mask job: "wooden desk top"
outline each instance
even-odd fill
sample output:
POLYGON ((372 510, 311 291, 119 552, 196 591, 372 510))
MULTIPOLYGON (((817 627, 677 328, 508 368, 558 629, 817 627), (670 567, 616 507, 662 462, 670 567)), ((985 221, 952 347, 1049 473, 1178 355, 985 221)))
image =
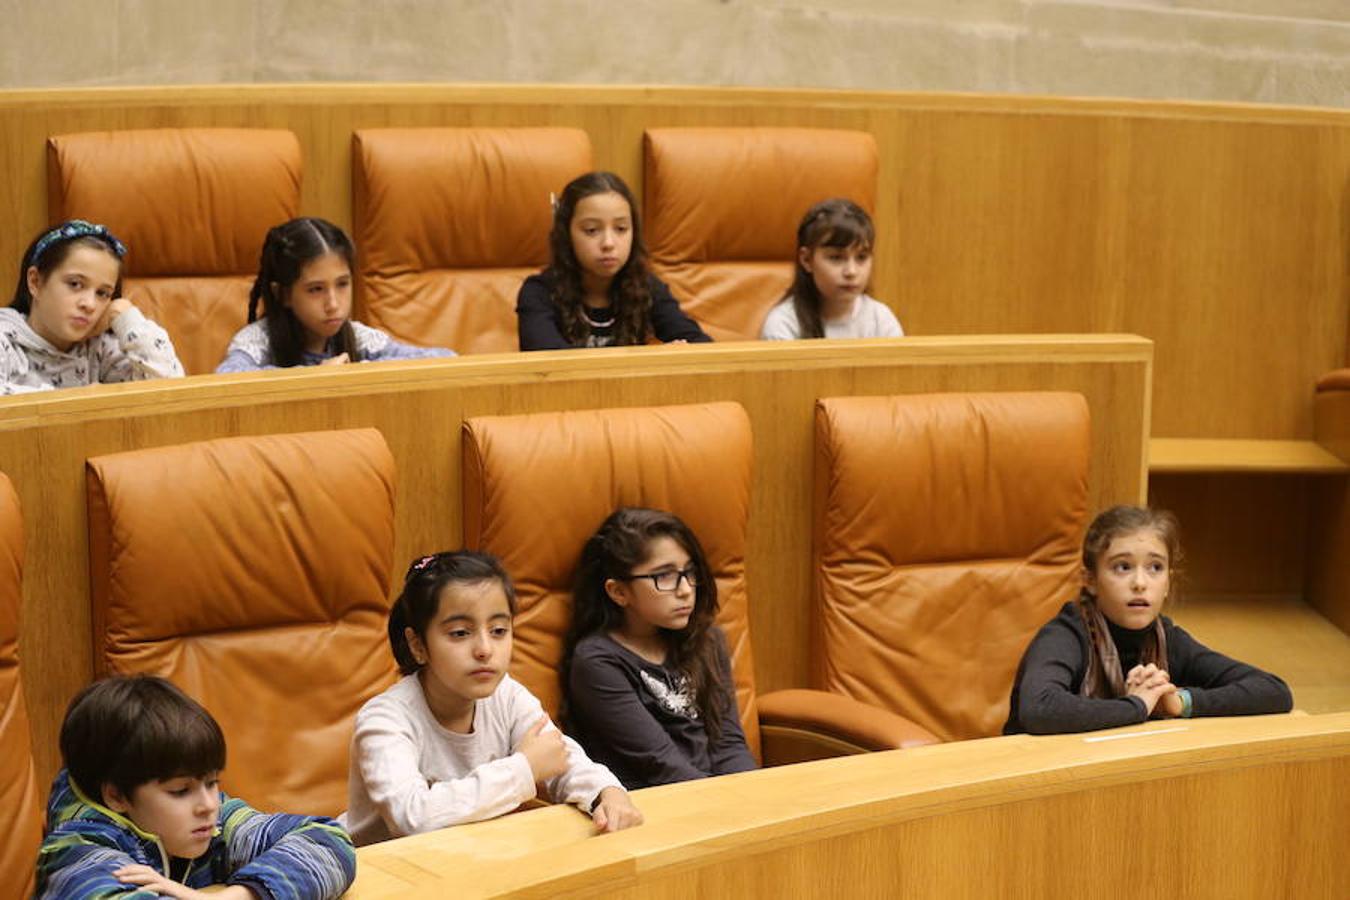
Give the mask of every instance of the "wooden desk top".
POLYGON ((1176 473, 1199 472, 1206 473, 1237 472, 1300 474, 1344 474, 1350 470, 1350 465, 1316 442, 1293 440, 1224 440, 1153 438, 1149 441, 1149 468, 1151 473, 1176 473))
POLYGON ((358 851, 358 878, 349 898, 528 895, 547 896, 578 890, 604 892, 608 886, 632 889, 636 880, 796 843, 817 842, 894 822, 939 817, 1061 794, 1248 767, 1350 756, 1350 712, 1318 716, 1299 715, 1163 721, 1089 734, 1002 737, 822 761, 637 791, 633 797, 647 818, 643 827, 593 838, 590 820, 571 807, 553 807, 369 846, 358 851))
POLYGON ((453 358, 392 361, 369 365, 306 367, 89 386, 0 397, 0 432, 45 423, 99 419, 365 395, 401 394, 486 384, 505 385, 604 381, 638 376, 663 378, 743 371, 797 371, 846 365, 856 368, 963 364, 984 365, 1019 363, 1123 362, 1152 364, 1152 341, 1130 334, 927 335, 897 339, 841 339, 808 341, 750 341, 468 355, 453 358))

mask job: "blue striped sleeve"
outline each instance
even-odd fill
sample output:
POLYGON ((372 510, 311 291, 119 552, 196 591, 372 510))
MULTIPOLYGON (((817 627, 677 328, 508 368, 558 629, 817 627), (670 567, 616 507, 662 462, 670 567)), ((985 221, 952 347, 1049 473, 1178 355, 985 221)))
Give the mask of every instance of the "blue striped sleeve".
POLYGON ((48 836, 41 846, 37 866, 37 889, 34 896, 40 900, 55 900, 59 898, 88 898, 94 900, 113 898, 120 900, 149 900, 160 895, 120 881, 111 873, 122 867, 134 864, 146 864, 146 860, 137 860, 123 851, 80 833, 62 833, 58 831, 48 836))
POLYGON ((283 814, 265 814, 253 809, 241 800, 226 797, 222 811, 222 836, 226 844, 231 874, 227 883, 246 886, 263 898, 275 900, 338 898, 350 886, 355 874, 355 853, 349 834, 330 818, 283 814))

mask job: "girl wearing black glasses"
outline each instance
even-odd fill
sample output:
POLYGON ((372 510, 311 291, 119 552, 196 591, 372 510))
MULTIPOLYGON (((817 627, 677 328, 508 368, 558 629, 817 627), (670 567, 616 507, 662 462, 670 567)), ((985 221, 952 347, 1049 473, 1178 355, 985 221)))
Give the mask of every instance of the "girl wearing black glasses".
POLYGON ((697 539, 680 519, 663 511, 623 507, 612 514, 585 545, 578 572, 573 623, 566 640, 561 668, 566 728, 597 762, 602 762, 630 789, 755 769, 740 723, 726 643, 714 620, 718 606, 716 585, 697 539))

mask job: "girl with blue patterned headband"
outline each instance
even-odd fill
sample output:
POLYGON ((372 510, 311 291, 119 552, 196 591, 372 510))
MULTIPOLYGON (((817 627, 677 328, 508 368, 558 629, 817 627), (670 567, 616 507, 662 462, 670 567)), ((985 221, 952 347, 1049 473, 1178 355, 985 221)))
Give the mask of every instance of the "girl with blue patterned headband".
POLYGON ((121 296, 122 261, 127 248, 101 225, 73 219, 39 235, 24 254, 12 303, 0 311, 0 395, 86 385, 185 375, 167 333, 121 296))

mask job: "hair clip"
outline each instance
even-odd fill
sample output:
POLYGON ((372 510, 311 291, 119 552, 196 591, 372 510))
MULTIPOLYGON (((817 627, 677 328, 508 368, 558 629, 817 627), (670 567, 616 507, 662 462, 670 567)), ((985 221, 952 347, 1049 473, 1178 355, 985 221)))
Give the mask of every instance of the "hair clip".
POLYGON ((417 560, 412 566, 412 571, 422 571, 433 563, 436 558, 436 554, 425 556, 417 560))
POLYGON ((126 247, 103 226, 78 219, 73 219, 62 224, 43 235, 35 244, 30 260, 30 264, 36 264, 46 249, 58 240, 68 240, 84 237, 95 237, 104 241, 118 258, 122 259, 126 253, 126 247))

